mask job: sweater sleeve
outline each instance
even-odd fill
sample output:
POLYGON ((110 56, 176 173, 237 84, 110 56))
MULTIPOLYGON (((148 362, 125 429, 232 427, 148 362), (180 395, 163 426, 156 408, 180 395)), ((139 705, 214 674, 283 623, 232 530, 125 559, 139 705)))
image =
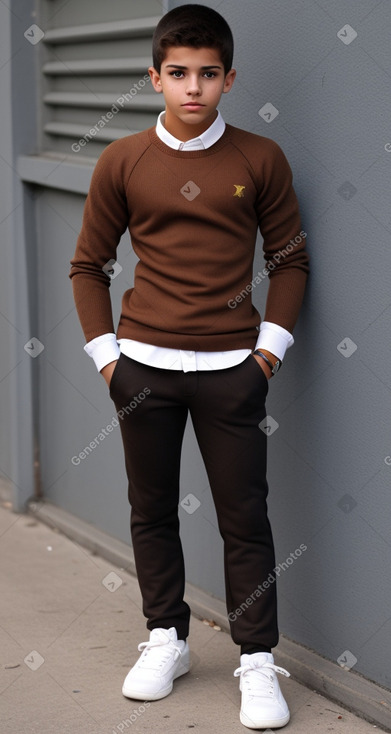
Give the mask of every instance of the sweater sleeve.
POLYGON ((274 141, 268 140, 268 155, 264 157, 262 175, 262 185, 258 196, 257 211, 260 230, 264 240, 263 247, 266 266, 269 271, 269 285, 264 320, 279 325, 291 333, 297 320, 304 295, 305 285, 309 269, 309 258, 305 248, 307 235, 301 228, 300 216, 297 198, 292 185, 292 171, 282 150, 274 141))
POLYGON ((119 140, 108 146, 101 155, 95 167, 84 209, 82 227, 78 238, 74 257, 71 261, 70 277, 72 281, 74 298, 81 325, 87 342, 105 333, 114 332, 112 309, 109 288, 111 283, 110 274, 110 267, 116 259, 116 250, 121 237, 128 225, 129 217, 125 189, 126 159, 119 144, 119 140))

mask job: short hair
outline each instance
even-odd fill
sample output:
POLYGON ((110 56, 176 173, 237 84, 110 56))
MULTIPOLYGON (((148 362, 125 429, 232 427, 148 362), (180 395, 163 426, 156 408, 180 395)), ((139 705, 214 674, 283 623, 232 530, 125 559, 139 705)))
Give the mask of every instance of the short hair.
POLYGON ((154 32, 152 45, 153 63, 154 68, 160 73, 162 63, 169 47, 174 47, 213 48, 219 50, 226 75, 232 67, 234 44, 232 32, 226 20, 216 11, 206 6, 198 4, 186 4, 167 12, 159 22, 154 32))

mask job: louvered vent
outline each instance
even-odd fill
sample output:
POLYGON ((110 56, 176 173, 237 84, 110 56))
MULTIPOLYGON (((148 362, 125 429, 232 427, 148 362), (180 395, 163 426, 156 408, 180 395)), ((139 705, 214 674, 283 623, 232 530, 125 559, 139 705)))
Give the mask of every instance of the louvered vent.
POLYGON ((161 10, 161 3, 148 0, 141 2, 98 2, 90 3, 85 0, 71 0, 66 14, 62 12, 59 1, 47 3, 47 24, 44 37, 43 90, 43 131, 40 150, 78 157, 97 158, 108 143, 119 138, 147 128, 155 123, 158 112, 164 108, 164 98, 153 91, 147 71, 152 62, 151 55, 151 42, 153 31, 161 16, 134 17, 137 13, 161 10), (94 19, 99 18, 100 22, 64 25, 64 20, 81 20, 92 15, 91 5, 93 9, 94 19), (117 14, 122 13, 122 19, 113 20, 113 7, 117 14), (60 10, 56 12, 57 4, 60 10), (87 5, 90 9, 87 15, 87 5), (56 22, 61 22, 61 28, 56 22))

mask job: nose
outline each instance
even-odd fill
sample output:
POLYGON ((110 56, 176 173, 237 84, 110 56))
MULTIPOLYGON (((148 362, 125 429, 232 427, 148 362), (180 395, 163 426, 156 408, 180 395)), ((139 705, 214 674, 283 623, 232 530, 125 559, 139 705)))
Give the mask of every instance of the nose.
POLYGON ((186 92, 190 95, 199 95, 201 91, 200 86, 199 79, 197 74, 193 74, 188 77, 188 82, 186 92))

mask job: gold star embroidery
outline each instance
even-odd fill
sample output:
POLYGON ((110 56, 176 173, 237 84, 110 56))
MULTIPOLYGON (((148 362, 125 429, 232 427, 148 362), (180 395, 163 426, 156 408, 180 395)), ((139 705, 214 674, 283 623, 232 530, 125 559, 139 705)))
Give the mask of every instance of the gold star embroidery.
POLYGON ((234 197, 243 198, 244 196, 244 191, 246 187, 243 185, 234 185, 235 189, 235 193, 233 195, 234 197))

